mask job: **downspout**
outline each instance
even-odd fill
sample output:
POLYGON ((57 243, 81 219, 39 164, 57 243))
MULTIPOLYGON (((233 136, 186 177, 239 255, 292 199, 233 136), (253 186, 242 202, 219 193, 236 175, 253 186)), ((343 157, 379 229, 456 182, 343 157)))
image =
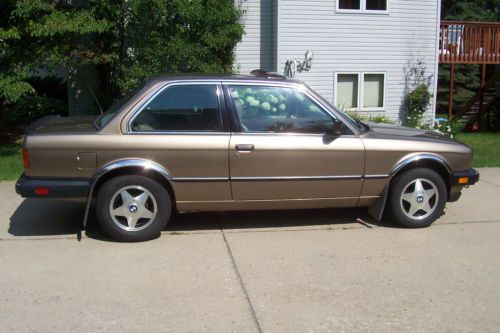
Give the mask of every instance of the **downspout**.
POLYGON ((438 84, 439 64, 439 48, 440 42, 439 44, 440 32, 440 24, 441 4, 441 0, 437 0, 436 23, 436 37, 435 46, 436 44, 435 53, 435 69, 434 74, 435 72, 434 82, 433 101, 432 124, 434 124, 436 115, 437 101, 438 84))
POLYGON ((276 37, 274 41, 275 42, 276 54, 276 72, 280 74, 283 69, 280 66, 280 33, 281 27, 280 29, 281 23, 280 25, 281 13, 281 2, 280 0, 276 0, 276 5, 275 10, 277 11, 276 14, 276 20, 275 25, 276 33, 276 37))

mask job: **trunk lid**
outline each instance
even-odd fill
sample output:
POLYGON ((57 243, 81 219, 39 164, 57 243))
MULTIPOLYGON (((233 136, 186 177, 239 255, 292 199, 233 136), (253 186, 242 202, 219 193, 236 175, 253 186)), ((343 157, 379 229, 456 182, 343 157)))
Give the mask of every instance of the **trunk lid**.
POLYGON ((96 132, 97 130, 94 125, 94 122, 97 116, 76 116, 64 117, 49 115, 34 122, 26 129, 25 133, 29 134, 68 133, 96 132))

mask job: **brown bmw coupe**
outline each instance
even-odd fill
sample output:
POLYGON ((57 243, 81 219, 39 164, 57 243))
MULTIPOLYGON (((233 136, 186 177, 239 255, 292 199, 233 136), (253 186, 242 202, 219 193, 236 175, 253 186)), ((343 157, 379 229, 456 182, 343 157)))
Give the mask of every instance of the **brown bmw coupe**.
POLYGON ((333 107, 303 83, 267 73, 252 77, 237 76, 213 77, 157 77, 150 79, 99 117, 48 117, 33 123, 26 132, 23 154, 25 171, 16 184, 17 193, 24 197, 45 198, 84 198, 86 202, 85 225, 92 201, 96 202, 97 217, 104 230, 115 239, 126 241, 141 241, 157 237, 165 227, 172 212, 347 207, 369 207, 370 214, 379 221, 384 214, 404 227, 427 227, 440 216, 447 201, 457 200, 463 187, 474 184, 479 178, 479 173, 472 169, 472 152, 470 147, 435 133, 391 125, 365 123, 354 120, 333 107))

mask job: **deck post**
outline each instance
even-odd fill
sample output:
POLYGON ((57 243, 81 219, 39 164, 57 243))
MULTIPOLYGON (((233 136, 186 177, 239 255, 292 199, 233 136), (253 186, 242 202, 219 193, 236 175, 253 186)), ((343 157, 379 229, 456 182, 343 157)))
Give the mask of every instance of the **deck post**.
MULTIPOLYGON (((480 132, 481 131, 486 129, 484 115, 484 94, 482 94, 480 98, 479 119, 478 123, 479 127, 480 132)), ((485 86, 486 82, 486 63, 483 63, 482 68, 481 82, 480 87, 481 89, 485 86)))
POLYGON ((453 63, 451 63, 450 74, 450 82, 449 101, 448 116, 448 120, 449 122, 452 118, 453 105, 454 89, 454 84, 455 68, 455 64, 453 63))

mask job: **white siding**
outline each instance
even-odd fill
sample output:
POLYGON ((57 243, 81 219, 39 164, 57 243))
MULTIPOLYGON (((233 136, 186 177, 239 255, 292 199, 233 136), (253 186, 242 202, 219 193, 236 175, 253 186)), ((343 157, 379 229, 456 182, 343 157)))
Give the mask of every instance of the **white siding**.
POLYGON ((270 0, 236 0, 236 4, 240 6, 245 13, 242 18, 242 22, 245 28, 245 34, 236 48, 236 62, 237 70, 242 74, 248 74, 251 70, 259 68, 269 71, 275 70, 276 66, 276 56, 275 52, 276 44, 274 41, 275 37, 275 9, 276 1, 270 0))
MULTIPOLYGON (((336 13, 336 0, 314 0, 310 1, 290 0, 276 0, 271 7, 279 8, 277 27, 278 37, 277 53, 278 71, 283 72, 285 62, 289 59, 302 60, 307 49, 315 52, 311 71, 296 74, 296 78, 303 80, 333 104, 335 90, 334 83, 335 73, 344 72, 381 72, 386 74, 386 87, 385 106, 383 111, 370 111, 375 114, 385 113, 389 117, 396 119, 404 114, 402 100, 405 87, 405 68, 419 60, 424 62, 427 75, 436 75, 436 38, 439 13, 439 0, 389 0, 389 10, 387 14, 353 13, 336 13)), ((267 46, 262 48, 259 29, 265 27, 260 25, 261 4, 272 0, 249 0, 243 3, 247 7, 246 22, 246 35, 238 47, 237 56, 243 73, 261 64, 258 60, 262 51, 265 58, 269 56, 267 46)), ((431 83, 431 91, 435 94, 435 79, 431 83)))

